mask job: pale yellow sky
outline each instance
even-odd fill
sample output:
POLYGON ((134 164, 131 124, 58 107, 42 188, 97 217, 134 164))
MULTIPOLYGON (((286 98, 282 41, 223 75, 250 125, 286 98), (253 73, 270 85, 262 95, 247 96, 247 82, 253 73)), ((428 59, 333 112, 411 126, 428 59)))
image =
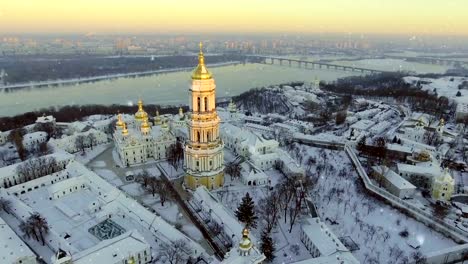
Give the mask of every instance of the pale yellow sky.
POLYGON ((0 7, 0 33, 44 33, 48 32, 69 33, 77 32, 116 33, 206 33, 210 32, 243 33, 268 32, 319 33, 371 33, 457 35, 468 35, 468 0, 215 0, 55 0, 2 0, 0 7))

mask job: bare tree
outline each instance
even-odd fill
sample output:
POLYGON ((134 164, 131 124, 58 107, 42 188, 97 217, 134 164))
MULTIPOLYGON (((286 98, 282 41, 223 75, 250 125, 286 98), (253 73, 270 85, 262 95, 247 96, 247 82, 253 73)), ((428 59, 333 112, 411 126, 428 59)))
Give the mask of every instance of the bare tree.
POLYGON ((225 168, 225 173, 229 174, 231 178, 231 180, 240 178, 241 172, 241 168, 240 163, 237 163, 234 162, 227 164, 225 168))
POLYGON ((271 192, 268 196, 263 199, 260 200, 258 204, 258 209, 260 218, 266 223, 265 229, 267 233, 270 233, 272 229, 276 226, 279 217, 280 211, 280 195, 276 192, 271 192))
POLYGON ((190 252, 191 250, 186 241, 182 239, 180 239, 175 241, 171 244, 164 243, 160 244, 160 254, 162 254, 162 257, 166 259, 170 264, 173 264, 186 263, 190 256, 190 252))
POLYGON ((88 141, 91 148, 92 150, 93 148, 93 147, 97 145, 97 139, 95 135, 96 134, 90 133, 89 134, 87 137, 87 141, 88 141))
POLYGON ((86 137, 83 135, 78 135, 75 139, 75 148, 80 151, 81 151, 83 155, 85 153, 86 143, 86 137))
POLYGON ((3 211, 7 213, 8 214, 10 214, 11 210, 11 201, 4 198, 0 198, 0 211, 3 211))

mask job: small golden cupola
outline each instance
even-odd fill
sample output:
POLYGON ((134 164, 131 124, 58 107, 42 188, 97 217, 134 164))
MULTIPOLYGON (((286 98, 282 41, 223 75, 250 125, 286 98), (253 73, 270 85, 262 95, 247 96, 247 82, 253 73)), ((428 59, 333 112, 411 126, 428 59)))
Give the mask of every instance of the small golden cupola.
POLYGON ((246 228, 244 228, 242 232, 242 238, 239 243, 239 253, 244 256, 250 254, 250 250, 252 249, 253 245, 253 244, 250 238, 249 237, 249 230, 246 228))
POLYGON ((124 123, 122 117, 123 116, 119 113, 117 117, 116 128, 118 130, 122 130, 125 124, 124 123))
POLYGON ((179 117, 182 118, 184 117, 183 109, 181 106, 179 109, 179 117))
POLYGON ((197 66, 192 73, 192 76, 191 76, 193 80, 203 80, 212 79, 212 75, 208 70, 205 64, 203 50, 203 45, 201 41, 199 44, 200 51, 199 52, 198 58, 199 62, 197 66))
POLYGON ((140 98, 138 101, 138 110, 135 114, 135 120, 141 122, 145 119, 149 118, 148 117, 148 114, 144 111, 143 106, 143 102, 140 98))
POLYGON ((122 135, 124 136, 128 136, 129 133, 127 127, 125 123, 123 124, 122 135))
POLYGON ((156 112, 156 115, 154 119, 154 124, 157 125, 161 125, 161 119, 158 109, 156 112))
POLYGON ((141 124, 141 127, 140 128, 142 133, 146 135, 150 132, 151 127, 148 121, 148 118, 147 118, 143 119, 143 120, 141 124))

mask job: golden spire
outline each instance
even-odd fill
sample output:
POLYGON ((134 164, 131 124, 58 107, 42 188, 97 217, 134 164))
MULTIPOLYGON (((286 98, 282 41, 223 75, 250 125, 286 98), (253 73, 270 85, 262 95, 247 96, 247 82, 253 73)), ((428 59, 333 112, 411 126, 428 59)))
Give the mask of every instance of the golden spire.
POLYGON ((143 106, 143 102, 140 98, 138 101, 138 110, 135 114, 135 119, 138 121, 142 121, 146 118, 148 118, 148 114, 144 111, 143 106))
POLYGON ((128 134, 128 130, 126 125, 124 122, 123 127, 122 134, 123 136, 127 136, 128 134))
POLYGON ((122 116, 119 112, 117 117, 116 128, 118 129, 122 129, 124 125, 124 123, 122 119, 122 116))
POLYGON ((160 125, 161 123, 161 118, 159 114, 159 112, 157 109, 156 113, 156 117, 154 119, 154 124, 156 125, 160 125))
POLYGON ((199 62, 198 65, 192 73, 192 79, 197 80, 202 80, 211 79, 212 77, 212 75, 208 70, 205 65, 203 50, 203 45, 201 41, 199 44, 200 49, 198 57, 199 62))
POLYGON ((144 133, 148 133, 150 129, 150 124, 149 126, 148 119, 146 118, 144 119, 143 120, 143 121, 141 125, 141 131, 144 133))

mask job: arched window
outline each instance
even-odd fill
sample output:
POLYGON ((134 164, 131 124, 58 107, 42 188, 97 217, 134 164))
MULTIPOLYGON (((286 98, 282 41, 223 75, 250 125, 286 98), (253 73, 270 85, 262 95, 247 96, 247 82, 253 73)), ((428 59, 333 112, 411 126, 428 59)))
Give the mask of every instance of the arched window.
POLYGON ((197 131, 197 139, 195 139, 199 142, 201 142, 200 133, 201 132, 197 131))
POLYGON ((207 141, 211 141, 211 132, 208 131, 207 134, 207 141))
POLYGON ((196 111, 200 111, 201 106, 200 103, 201 105, 201 101, 200 97, 197 97, 197 107, 196 111))
POLYGON ((204 101, 205 111, 208 111, 208 101, 207 97, 204 97, 204 101))

